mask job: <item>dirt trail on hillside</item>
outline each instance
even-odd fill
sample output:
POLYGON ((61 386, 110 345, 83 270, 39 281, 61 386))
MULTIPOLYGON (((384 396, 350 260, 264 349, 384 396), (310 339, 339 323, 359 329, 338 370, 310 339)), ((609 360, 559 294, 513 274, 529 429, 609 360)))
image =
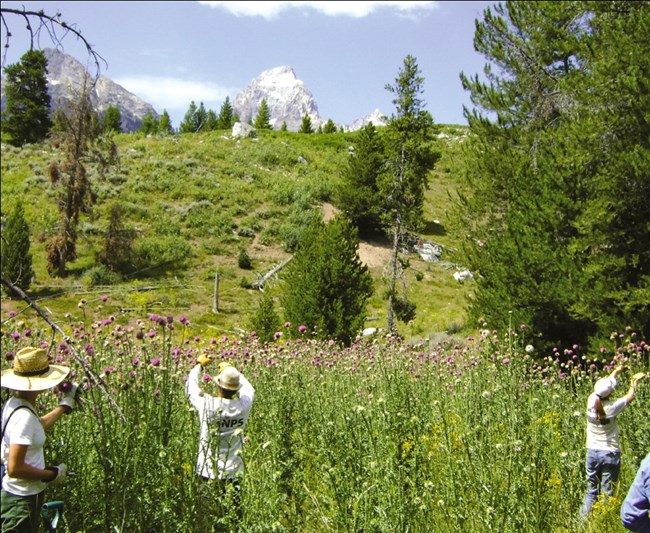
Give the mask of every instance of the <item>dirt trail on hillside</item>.
MULTIPOLYGON (((370 268, 381 268, 387 264, 390 261, 391 247, 386 245, 369 241, 360 241, 359 246, 359 254, 360 260, 370 268)), ((330 204, 326 203, 322 206, 324 220, 327 221, 331 220, 339 211, 330 204)))

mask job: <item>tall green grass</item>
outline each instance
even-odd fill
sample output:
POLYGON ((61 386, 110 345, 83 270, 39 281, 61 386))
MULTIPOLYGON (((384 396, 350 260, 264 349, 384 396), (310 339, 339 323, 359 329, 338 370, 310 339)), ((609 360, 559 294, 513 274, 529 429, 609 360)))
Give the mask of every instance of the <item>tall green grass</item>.
MULTIPOLYGON (((72 365, 75 380, 84 382, 83 407, 59 423, 46 444, 49 465, 64 462, 78 475, 63 486, 48 489, 47 498, 66 501, 64 531, 195 532, 216 521, 235 531, 422 531, 467 532, 578 531, 577 514, 584 492, 584 457, 585 405, 594 380, 619 362, 629 364, 631 373, 650 370, 648 345, 631 332, 616 337, 597 354, 582 353, 580 346, 563 353, 535 354, 523 347, 523 329, 501 332, 479 329, 473 337, 410 344, 397 337, 365 338, 347 348, 312 340, 308 331, 293 341, 284 338, 299 325, 285 325, 276 342, 262 346, 254 336, 195 337, 185 317, 152 316, 124 326, 112 317, 87 322, 88 302, 65 319, 69 339, 53 338, 48 325, 26 313, 4 319, 2 330, 2 369, 9 367, 12 354, 23 345, 46 345, 58 361, 72 365), (211 500, 194 472, 198 441, 198 418, 184 395, 184 379, 204 349, 240 368, 256 387, 256 399, 246 432, 242 521, 238 521, 229 500, 211 500), (89 383, 75 353, 104 387, 89 383)), ((619 505, 648 446, 650 382, 642 382, 635 401, 620 417, 623 460, 622 480, 614 498, 598 503, 585 531, 623 531, 618 520, 619 505)), ((206 368, 205 391, 214 393, 214 368, 206 368)), ((43 409, 55 404, 53 393, 42 395, 43 409)))

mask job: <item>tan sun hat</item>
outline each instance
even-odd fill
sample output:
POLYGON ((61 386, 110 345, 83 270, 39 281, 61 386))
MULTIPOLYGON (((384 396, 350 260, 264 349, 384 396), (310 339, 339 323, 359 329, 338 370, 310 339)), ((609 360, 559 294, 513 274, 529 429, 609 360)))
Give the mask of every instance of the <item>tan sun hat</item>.
POLYGON ((236 368, 228 365, 217 377, 217 383, 220 387, 224 389, 233 391, 237 391, 241 388, 240 375, 236 368))
POLYGON ((42 391, 54 387, 65 379, 71 369, 61 365, 51 365, 45 350, 40 348, 26 347, 18 351, 14 357, 13 364, 13 368, 3 372, 1 378, 1 387, 19 391, 42 391))
POLYGON ((605 398, 609 396, 617 385, 617 381, 615 377, 609 376, 608 377, 602 378, 597 381, 594 386, 594 392, 600 397, 605 398))

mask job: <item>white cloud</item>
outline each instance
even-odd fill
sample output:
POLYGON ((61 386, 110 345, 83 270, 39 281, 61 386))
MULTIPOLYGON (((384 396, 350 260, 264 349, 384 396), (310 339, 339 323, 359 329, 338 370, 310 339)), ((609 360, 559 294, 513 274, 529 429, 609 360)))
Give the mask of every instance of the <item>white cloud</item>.
POLYGON ((357 18, 365 17, 379 9, 392 9, 403 15, 412 15, 416 12, 438 8, 438 1, 388 1, 199 1, 199 3, 210 7, 222 9, 236 16, 260 16, 268 19, 272 19, 284 11, 294 8, 310 9, 328 16, 347 16, 357 18))
POLYGON ((152 105, 160 114, 164 109, 171 113, 175 111, 186 111, 193 100, 198 106, 201 101, 207 109, 212 109, 218 113, 221 105, 227 96, 231 96, 238 90, 220 86, 216 84, 207 82, 191 81, 168 77, 142 76, 133 76, 113 79, 115 82, 152 105))

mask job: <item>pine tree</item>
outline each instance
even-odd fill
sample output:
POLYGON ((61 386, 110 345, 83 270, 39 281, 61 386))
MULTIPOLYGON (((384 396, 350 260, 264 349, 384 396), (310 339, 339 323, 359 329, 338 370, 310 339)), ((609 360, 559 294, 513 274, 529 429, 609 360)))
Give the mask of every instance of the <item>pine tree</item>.
POLYGON ((301 128, 300 126, 299 133, 311 134, 315 133, 312 125, 311 119, 308 115, 304 115, 302 119, 301 128))
POLYGON ((97 194, 94 190, 87 169, 88 164, 97 163, 98 174, 102 177, 107 169, 118 161, 117 148, 109 136, 100 136, 96 126, 98 121, 90 100, 89 93, 90 81, 85 79, 75 102, 57 110, 58 129, 55 133, 57 142, 63 149, 64 157, 63 161, 57 159, 51 163, 48 169, 49 178, 56 195, 56 201, 60 216, 60 223, 57 233, 51 237, 46 246, 48 255, 47 266, 50 275, 62 277, 66 275, 66 265, 76 258, 77 229, 81 214, 90 212, 97 199, 97 194))
POLYGON ((316 325, 316 336, 335 339, 348 346, 363 327, 366 314, 366 303, 372 292, 372 278, 366 266, 361 263, 358 254, 358 238, 356 230, 340 215, 327 224, 315 219, 306 231, 291 262, 287 265, 283 280, 283 290, 281 299, 285 312, 285 318, 293 324, 302 324, 311 329, 316 325))
POLYGON ((328 119, 328 120, 323 128, 322 132, 325 134, 330 134, 338 132, 336 126, 332 120, 333 119, 328 119))
POLYGON ((472 194, 459 197, 463 233, 468 235, 461 258, 477 274, 475 296, 470 306, 471 318, 485 317, 492 327, 503 328, 523 322, 549 346, 585 344, 628 326, 647 334, 650 324, 647 290, 650 273, 650 241, 647 222, 650 217, 648 204, 650 164, 647 120, 650 108, 640 89, 649 83, 650 61, 646 41, 636 39, 650 27, 650 7, 646 3, 514 2, 486 10, 476 32, 475 45, 499 69, 488 68, 488 82, 463 76, 462 81, 478 108, 466 113, 472 133, 465 154, 472 194))
POLYGON ((123 220, 124 214, 124 208, 118 203, 113 203, 110 208, 109 224, 102 249, 98 254, 97 258, 99 262, 108 267, 111 271, 118 272, 124 272, 133 266, 134 253, 133 249, 133 245, 136 235, 135 231, 125 228, 123 220))
MULTIPOLYGON (((398 300, 396 282, 401 276, 401 265, 399 254, 403 237, 406 231, 419 229, 423 215, 424 194, 428 186, 428 174, 433 168, 440 155, 432 149, 431 142, 434 131, 433 119, 426 109, 421 97, 424 82, 415 58, 409 54, 404 61, 394 85, 386 84, 386 89, 395 95, 393 102, 396 106, 396 115, 391 117, 385 130, 387 163, 387 171, 383 173, 378 182, 379 196, 384 199, 382 206, 384 223, 391 233, 393 242, 390 267, 387 329, 392 332, 395 328, 394 312, 398 300)), ((404 302, 404 296, 399 300, 404 302)))
POLYGON ((275 333, 280 329, 280 318, 275 310, 273 298, 269 295, 264 293, 259 303, 258 308, 251 319, 250 326, 262 343, 272 342, 275 337, 275 333))
POLYGON ((196 131, 196 118, 197 108, 195 102, 192 100, 182 122, 181 123, 179 129, 180 133, 192 133, 196 131))
POLYGON ((217 129, 231 129, 234 123, 233 116, 233 109, 229 97, 226 97, 220 109, 220 112, 217 119, 217 129))
POLYGON ((0 258, 1 264, 2 277, 25 291, 29 289, 34 273, 32 267, 32 256, 30 252, 30 231, 29 226, 24 216, 23 204, 19 201, 9 216, 2 234, 2 249, 0 258))
POLYGON ((10 135, 10 143, 15 146, 21 146, 27 143, 38 143, 46 138, 52 126, 52 122, 50 118, 50 98, 47 85, 47 60, 41 50, 30 50, 23 55, 18 63, 5 67, 6 81, 6 108, 2 115, 2 130, 10 135))
POLYGON ((263 98, 260 104, 253 126, 258 129, 264 129, 268 130, 272 129, 270 122, 270 117, 269 110, 266 98, 263 98))
POLYGON ((210 109, 209 111, 208 109, 205 125, 203 129, 205 131, 213 131, 218 129, 218 119, 216 114, 214 110, 210 109))
POLYGON ((158 132, 159 128, 159 120, 155 117, 151 111, 148 111, 143 118, 140 126, 138 131, 146 135, 154 135, 158 132))
POLYGON ((204 131, 205 125, 207 121, 208 114, 203 102, 201 102, 193 118, 194 128, 194 132, 204 131))
POLYGON ((103 127, 105 131, 110 132, 122 132, 121 125, 121 114, 118 107, 116 106, 109 105, 104 116, 103 123, 103 127))
POLYGON ((173 133, 173 129, 170 117, 167 111, 164 110, 160 118, 159 123, 159 133, 163 135, 169 135, 173 133))
POLYGON ((354 152, 350 155, 347 166, 343 170, 341 186, 339 190, 339 204, 352 224, 358 228, 360 235, 366 237, 379 234, 382 228, 382 199, 379 193, 378 182, 384 167, 384 157, 383 146, 374 124, 370 123, 359 131, 357 141, 354 146, 354 152))

